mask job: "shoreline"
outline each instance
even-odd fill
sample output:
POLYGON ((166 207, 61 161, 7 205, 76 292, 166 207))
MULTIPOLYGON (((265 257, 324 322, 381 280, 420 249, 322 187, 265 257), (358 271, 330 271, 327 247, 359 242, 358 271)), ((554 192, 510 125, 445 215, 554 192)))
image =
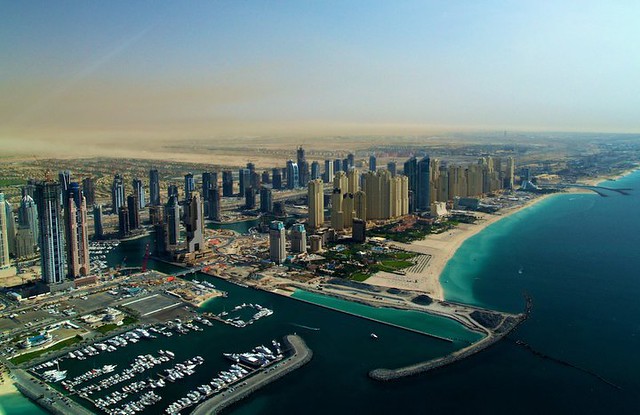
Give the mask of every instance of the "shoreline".
POLYGON ((543 195, 533 198, 521 205, 499 211, 499 214, 478 214, 478 222, 471 224, 461 224, 449 231, 438 234, 432 234, 421 240, 408 243, 392 242, 392 246, 408 251, 430 256, 429 262, 423 271, 419 273, 406 275, 401 278, 395 274, 384 272, 379 272, 366 280, 367 284, 392 288, 404 289, 424 292, 433 298, 440 301, 446 301, 443 285, 440 278, 449 261, 455 254, 465 241, 479 233, 491 225, 520 211, 535 205, 553 196, 564 194, 560 192, 543 195), (408 277, 414 281, 406 281, 408 277))

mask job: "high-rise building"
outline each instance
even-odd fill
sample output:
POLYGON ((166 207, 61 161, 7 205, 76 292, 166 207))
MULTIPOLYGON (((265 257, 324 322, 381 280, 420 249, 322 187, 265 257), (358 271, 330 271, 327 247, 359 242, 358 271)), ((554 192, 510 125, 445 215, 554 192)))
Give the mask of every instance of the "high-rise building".
POLYGON ((287 163, 287 189, 294 189, 299 187, 299 172, 297 163, 290 159, 287 163))
POLYGON ((376 172, 367 172, 364 179, 365 189, 366 210, 365 215, 367 220, 384 220, 402 216, 408 214, 409 195, 408 184, 408 180, 406 176, 398 175, 394 177, 386 170, 381 169, 376 172))
POLYGON ((373 153, 369 158, 369 171, 374 171, 374 173, 377 169, 377 159, 375 155, 373 153))
MULTIPOLYGON (((33 234, 31 229, 27 227, 20 227, 17 231, 15 239, 16 241, 16 258, 24 258, 31 257, 36 254, 34 241, 33 234)), ((0 274, 2 273, 0 270, 0 274)))
MULTIPOLYGON (((217 187, 217 174, 215 182, 213 179, 213 175, 216 173, 207 172, 203 172, 202 175, 202 195, 205 202, 209 201, 209 195, 210 195, 209 191, 215 184, 217 187)), ((206 202, 205 205, 206 207, 206 202)))
POLYGON ((262 172, 261 177, 261 183, 264 184, 270 184, 271 182, 268 169, 262 172))
POLYGON ((353 242, 360 243, 365 242, 366 238, 366 221, 358 218, 353 218, 352 234, 352 238, 353 242))
POLYGON ((313 161, 311 165, 311 175, 310 180, 315 180, 320 179, 321 176, 320 171, 320 165, 317 161, 313 161))
POLYGON ((195 190, 195 181, 193 173, 189 172, 184 177, 185 199, 185 201, 189 201, 191 199, 191 195, 195 190))
POLYGON ((169 199, 165 207, 165 220, 167 232, 166 238, 169 246, 173 247, 177 246, 179 241, 180 235, 180 209, 177 196, 173 196, 169 198, 169 199))
POLYGON ((282 264, 286 259, 286 237, 285 228, 283 222, 279 221, 272 221, 269 227, 270 243, 270 260, 278 264, 282 264))
POLYGON ((417 208, 418 182, 418 174, 417 159, 414 157, 410 157, 404 164, 403 174, 407 177, 408 181, 409 191, 409 212, 413 213, 417 208))
POLYGON ((334 173, 334 165, 332 161, 330 160, 325 160, 325 165, 324 176, 323 178, 325 183, 330 183, 333 181, 334 173))
POLYGON ((342 160, 340 159, 335 159, 333 162, 333 166, 334 174, 336 174, 340 171, 343 171, 342 164, 342 160))
POLYGON ((63 206, 66 204, 64 199, 67 191, 68 191, 69 185, 71 181, 71 174, 69 170, 63 170, 65 171, 60 171, 58 177, 59 177, 60 191, 59 197, 61 206, 63 206))
POLYGON ((170 198, 173 196, 174 197, 177 199, 179 199, 179 191, 178 186, 174 184, 170 184, 167 189, 167 197, 170 198))
POLYGON ((309 237, 310 243, 310 252, 313 253, 317 253, 321 251, 322 249, 322 236, 318 235, 312 235, 309 237))
POLYGON ((35 187, 35 200, 38 212, 38 216, 39 230, 38 228, 41 263, 41 273, 43 281, 48 284, 53 284, 62 283, 65 275, 65 255, 63 223, 62 222, 59 199, 60 191, 60 184, 49 181, 37 183, 35 187))
POLYGON ((510 156, 507 159, 505 170, 505 178, 504 187, 508 189, 513 190, 514 186, 515 166, 515 162, 514 158, 510 156))
POLYGON ((292 252, 297 253, 306 253, 307 249, 306 232, 304 225, 299 223, 292 226, 290 235, 291 237, 291 248, 292 252))
POLYGON ((18 212, 18 222, 20 227, 26 227, 30 229, 33 235, 34 240, 34 244, 36 244, 38 239, 38 216, 37 207, 35 202, 32 197, 28 194, 24 187, 22 193, 23 194, 18 212))
POLYGON ((102 205, 97 204, 93 206, 94 229, 94 239, 102 239, 104 236, 103 220, 102 211, 102 205))
POLYGON ((188 206, 186 206, 185 223, 187 242, 187 248, 189 253, 198 252, 204 250, 205 246, 204 241, 204 212, 199 192, 193 192, 189 201, 188 206))
POLYGON ((0 275, 2 275, 9 272, 11 265, 9 253, 9 240, 5 202, 5 198, 4 193, 0 193, 0 275))
POLYGON ((120 207, 124 205, 126 201, 125 196, 124 178, 120 174, 116 174, 113 181, 111 190, 112 208, 112 214, 118 214, 120 207))
POLYGON ((349 153, 347 156, 347 165, 345 168, 343 165, 343 169, 347 172, 349 168, 356 167, 355 164, 355 157, 353 153, 349 153))
POLYGON ((127 237, 130 233, 130 225, 129 212, 128 207, 125 205, 119 208, 118 214, 119 222, 118 220, 119 228, 119 236, 122 238, 127 237))
POLYGON ((366 193, 363 191, 359 191, 354 194, 354 204, 355 218, 361 219, 365 221, 367 220, 367 216, 366 209, 367 211, 366 193))
POLYGON ((250 187, 251 185, 251 171, 248 169, 243 168, 239 170, 239 193, 241 197, 245 195, 246 189, 250 187))
POLYGON ((353 193, 350 192, 343 195, 342 210, 342 222, 343 228, 351 228, 353 222, 353 218, 355 214, 355 202, 353 193))
POLYGON ((281 190, 283 185, 282 169, 278 168, 274 168, 272 171, 272 188, 275 190, 281 190))
POLYGON ((132 231, 140 227, 139 204, 135 195, 136 194, 127 196, 127 202, 129 225, 129 230, 132 231))
POLYGON ((417 172, 417 204, 416 209, 424 211, 430 208, 431 169, 430 157, 425 156, 418 162, 417 167, 418 171, 417 172))
POLYGON ((256 205, 256 192, 254 188, 253 187, 249 187, 245 189, 245 209, 255 209, 256 205))
POLYGON ((82 180, 82 190, 85 197, 87 206, 93 206, 95 203, 95 185, 92 177, 87 177, 82 180))
POLYGON ((72 181, 69 185, 65 198, 66 203, 64 208, 65 226, 67 273, 69 278, 74 278, 88 275, 90 271, 90 263, 88 242, 87 215, 86 200, 82 192, 78 183, 72 181))
POLYGON ((133 179, 133 193, 137 200, 138 204, 138 209, 141 210, 145 208, 146 204, 146 200, 144 186, 142 180, 138 179, 133 179))
POLYGON ((348 192, 353 194, 359 190, 359 171, 354 167, 355 168, 350 168, 347 174, 348 192))
POLYGON ((342 205, 343 197, 342 191, 339 187, 334 187, 331 198, 331 204, 332 202, 331 211, 331 227, 337 230, 341 230, 344 228, 343 217, 342 205))
POLYGON ((217 222, 221 221, 221 216, 220 191, 219 187, 216 185, 209 189, 209 197, 208 201, 209 205, 208 211, 209 219, 217 222))
POLYGON ((308 196, 309 226, 315 229, 322 227, 324 223, 324 186, 322 180, 316 179, 308 183, 308 196))
POLYGON ((387 163, 387 170, 390 172, 392 177, 395 177, 397 173, 397 165, 396 161, 391 161, 387 163))
POLYGON ((151 169, 149 172, 149 178, 150 200, 150 204, 153 206, 158 206, 161 204, 160 189, 159 174, 157 169, 151 169))
POLYGON ((227 170, 228 171, 223 171, 222 179, 222 183, 223 187, 222 189, 224 198, 225 197, 233 197, 234 195, 233 189, 234 185, 233 176, 232 172, 227 170))
POLYGON ((270 213, 273 211, 273 207, 272 192, 271 188, 266 186, 262 186, 260 190, 260 211, 264 213, 270 213))
POLYGON ((7 231, 6 229, 8 245, 10 255, 16 256, 17 252, 16 241, 16 235, 17 231, 15 217, 12 205, 8 200, 5 200, 4 204, 5 208, 6 222, 7 231))

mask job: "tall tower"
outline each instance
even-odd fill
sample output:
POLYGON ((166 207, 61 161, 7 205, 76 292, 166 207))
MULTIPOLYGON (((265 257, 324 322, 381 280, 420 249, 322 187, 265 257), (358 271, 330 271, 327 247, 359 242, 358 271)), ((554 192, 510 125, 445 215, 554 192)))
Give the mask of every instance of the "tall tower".
POLYGON ((352 194, 358 191, 359 189, 359 173, 357 169, 355 168, 350 168, 350 169, 347 174, 348 182, 348 187, 347 191, 352 194))
POLYGON ((431 176, 431 165, 429 156, 425 156, 417 164, 418 171, 417 172, 417 210, 428 210, 430 207, 430 198, 431 176))
POLYGON ((325 183, 330 183, 333 181, 334 173, 334 165, 332 161, 330 160, 325 160, 324 169, 324 176, 323 178, 325 183))
POLYGON ((154 206, 158 206, 161 204, 160 193, 159 175, 157 169, 151 169, 149 172, 149 177, 150 199, 150 204, 154 206))
POLYGON ((18 212, 18 222, 20 228, 29 228, 30 230, 32 239, 31 244, 36 246, 38 239, 38 218, 37 207, 32 197, 27 192, 24 187, 22 193, 23 195, 18 212))
POLYGON ((202 203, 199 192, 192 192, 188 207, 188 215, 185 215, 185 224, 187 240, 187 248, 189 253, 200 251, 204 249, 204 215, 202 203))
POLYGON ((38 212, 39 224, 39 243, 41 259, 41 273, 43 281, 48 284, 55 284, 63 282, 65 271, 65 257, 63 225, 61 215, 59 199, 60 189, 60 184, 50 181, 38 182, 35 187, 35 199, 38 212))
POLYGON ((193 174, 190 172, 185 175, 184 179, 185 187, 185 201, 188 201, 187 202, 191 199, 191 195, 192 193, 195 189, 195 182, 193 174))
POLYGON ((390 172, 392 177, 395 177, 397 173, 397 165, 396 161, 391 161, 387 163, 387 170, 390 172))
POLYGON ((360 190, 354 194, 354 203, 355 217, 365 221, 367 220, 367 212, 366 193, 360 190))
POLYGON ((104 234, 103 223, 102 209, 102 205, 94 205, 93 209, 94 227, 94 238, 99 239, 103 238, 104 234))
POLYGON ((219 187, 216 185, 209 189, 209 200, 208 198, 209 208, 208 210, 209 214, 209 219, 215 221, 221 221, 221 216, 220 191, 219 187))
POLYGON ((307 249, 306 236, 306 232, 305 228, 303 224, 294 224, 291 229, 291 248, 292 252, 297 253, 306 253, 307 249))
POLYGON ((355 213, 354 210, 355 209, 354 202, 354 194, 349 192, 343 195, 342 210, 343 215, 342 216, 342 223, 344 228, 351 228, 353 223, 353 218, 355 213))
POLYGON ((342 202, 343 204, 343 196, 342 192, 340 188, 334 187, 331 198, 332 205, 331 210, 331 227, 337 230, 341 230, 344 228, 343 217, 342 202))
POLYGON ((272 171, 272 188, 275 190, 281 190, 282 188, 283 183, 282 170, 279 168, 274 168, 272 171))
POLYGON ((4 270, 8 270, 10 266, 8 232, 7 219, 4 193, 0 193, 0 276, 4 270))
POLYGON ((375 172, 377 168, 377 159, 374 153, 369 157, 369 170, 375 172))
POLYGON ((168 201, 165 207, 165 214, 167 226, 167 237, 168 245, 175 247, 178 243, 180 236, 180 208, 178 202, 177 196, 171 196, 168 201))
POLYGON ((225 197, 233 197, 234 193, 233 190, 234 184, 233 179, 233 175, 231 171, 223 171, 222 180, 222 184, 223 188, 222 189, 224 198, 225 197))
POLYGON ((127 201, 128 214, 129 226, 130 231, 140 228, 140 224, 139 205, 135 194, 127 196, 127 201))
POLYGON ((119 208, 123 206, 126 201, 125 197, 124 180, 120 174, 116 174, 113 181, 111 190, 112 206, 112 214, 116 214, 119 213, 119 208))
POLYGON ((310 180, 315 180, 320 179, 321 175, 320 174, 320 165, 317 161, 313 161, 311 165, 311 175, 310 180))
POLYGON ((269 227, 270 243, 270 259, 277 264, 282 264, 286 259, 286 239, 285 228, 283 222, 279 221, 272 221, 269 227))
POLYGON ((69 188, 70 182, 71 174, 69 170, 63 170, 65 171, 60 171, 58 177, 59 177, 60 191, 60 203, 63 208, 66 203, 65 202, 65 196, 69 188))
POLYGON ((505 187, 509 189, 513 189, 514 187, 515 166, 515 162, 514 158, 510 156, 510 157, 507 158, 505 176, 505 187))
POLYGON ((299 173, 298 164, 292 160, 287 161, 287 189, 294 189, 299 187, 299 173))
POLYGON ((141 210, 145 208, 146 204, 145 192, 144 187, 142 180, 135 178, 137 179, 133 179, 133 188, 134 196, 136 197, 138 205, 138 209, 141 210))
POLYGON ((418 180, 418 174, 417 159, 414 157, 412 157, 404 163, 404 167, 403 174, 408 177, 409 193, 409 210, 412 214, 417 208, 418 180))
POLYGON ((308 197, 309 219, 309 224, 312 228, 317 229, 323 226, 324 222, 324 202, 323 183, 319 178, 308 182, 308 197))
POLYGON ((240 196, 245 196, 246 190, 251 187, 251 172, 249 169, 243 168, 239 170, 239 190, 240 196))
POLYGON ((85 197, 87 206, 91 206, 95 204, 95 185, 92 177, 87 177, 82 180, 82 190, 85 197))
POLYGON ((65 207, 64 211, 65 221, 65 234, 67 251, 67 274, 69 278, 74 278, 88 275, 90 270, 88 241, 86 200, 77 182, 71 182, 65 197, 65 207))
POLYGON ((10 204, 8 200, 4 200, 4 205, 6 220, 6 228, 7 242, 10 255, 17 255, 16 234, 17 234, 15 218, 12 205, 10 204))
POLYGON ((118 213, 119 235, 122 239, 130 234, 130 228, 129 211, 127 206, 124 205, 119 208, 118 213))
POLYGON ((266 186, 262 186, 260 190, 260 211, 264 213, 270 213, 273 211, 273 207, 272 192, 271 188, 266 186))

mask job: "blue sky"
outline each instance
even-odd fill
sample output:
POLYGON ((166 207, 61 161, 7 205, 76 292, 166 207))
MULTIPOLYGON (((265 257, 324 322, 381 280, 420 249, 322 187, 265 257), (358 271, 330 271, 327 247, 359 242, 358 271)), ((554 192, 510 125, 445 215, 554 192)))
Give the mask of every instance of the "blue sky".
POLYGON ((439 130, 497 129, 640 132, 640 1, 240 1, 179 1, 0 1, 0 139, 106 134, 127 137, 167 134, 189 137, 242 134, 402 133, 439 130))

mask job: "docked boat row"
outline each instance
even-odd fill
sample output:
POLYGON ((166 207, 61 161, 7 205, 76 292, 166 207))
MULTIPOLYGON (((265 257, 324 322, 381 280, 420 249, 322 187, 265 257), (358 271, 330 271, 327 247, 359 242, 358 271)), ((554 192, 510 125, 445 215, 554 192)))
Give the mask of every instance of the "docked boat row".
MULTIPOLYGON (((229 369, 220 372, 209 382, 198 386, 196 389, 189 392, 185 396, 170 404, 165 410, 165 414, 170 415, 178 415, 185 409, 195 405, 211 396, 224 390, 233 391, 239 382, 245 379, 265 367, 282 359, 283 357, 281 346, 276 340, 271 341, 274 351, 263 345, 258 346, 253 349, 251 353, 226 353, 222 355, 234 362, 229 369)), ((247 382, 243 382, 238 386, 244 386, 247 382)))
POLYGON ((216 316, 219 320, 226 323, 240 328, 245 327, 252 324, 261 318, 269 316, 273 314, 273 310, 262 306, 259 304, 250 304, 244 303, 237 306, 232 309, 231 313, 238 312, 246 308, 252 308, 258 311, 247 321, 244 321, 237 316, 233 317, 228 317, 230 313, 225 311, 222 312, 216 316))
POLYGON ((110 415, 131 415, 145 410, 147 406, 150 406, 162 400, 162 397, 158 395, 153 391, 149 391, 140 396, 135 402, 128 402, 117 408, 108 411, 107 413, 110 415))
POLYGON ((113 372, 118 365, 105 365, 101 368, 93 369, 73 378, 73 379, 63 381, 62 384, 63 387, 68 390, 72 390, 78 385, 85 382, 109 373, 113 372))

